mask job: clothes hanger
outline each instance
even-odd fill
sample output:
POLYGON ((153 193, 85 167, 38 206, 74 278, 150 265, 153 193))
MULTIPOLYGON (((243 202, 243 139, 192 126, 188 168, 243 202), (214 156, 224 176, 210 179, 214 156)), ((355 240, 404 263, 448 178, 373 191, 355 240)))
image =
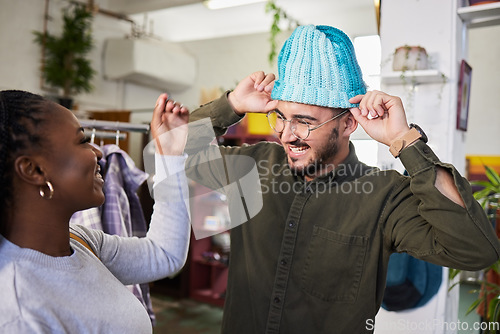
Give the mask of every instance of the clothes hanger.
POLYGON ((96 133, 96 129, 94 128, 93 127, 90 140, 91 144, 94 144, 95 142, 96 133))
POLYGON ((119 146, 120 138, 119 122, 118 120, 116 123, 116 138, 115 136, 116 140, 115 141, 117 146, 119 146))

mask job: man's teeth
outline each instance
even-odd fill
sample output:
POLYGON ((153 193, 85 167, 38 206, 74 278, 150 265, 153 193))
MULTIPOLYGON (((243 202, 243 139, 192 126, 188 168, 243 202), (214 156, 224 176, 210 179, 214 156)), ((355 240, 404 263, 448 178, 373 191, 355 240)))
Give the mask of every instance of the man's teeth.
POLYGON ((302 147, 290 147, 290 149, 292 152, 297 153, 305 151, 309 148, 305 146, 300 146, 302 147))

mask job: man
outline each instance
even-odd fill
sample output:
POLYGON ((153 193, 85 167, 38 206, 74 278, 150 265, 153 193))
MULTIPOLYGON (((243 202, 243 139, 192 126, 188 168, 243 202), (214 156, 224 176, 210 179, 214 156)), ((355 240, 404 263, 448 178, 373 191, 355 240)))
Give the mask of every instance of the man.
MULTIPOLYGON (((278 60, 279 78, 258 71, 246 78, 231 92, 193 112, 190 117, 194 121, 210 117, 215 133, 220 136, 248 112, 268 113, 269 124, 278 134, 281 145, 266 142, 238 147, 219 147, 225 160, 232 156, 249 156, 255 159, 260 179, 263 201, 263 208, 247 222, 231 229, 231 250, 229 275, 222 331, 228 333, 363 333, 373 331, 373 320, 382 302, 389 256, 395 252, 406 252, 417 258, 440 265, 478 271, 499 259, 499 243, 482 209, 473 198, 467 181, 461 177, 454 167, 440 161, 426 144, 426 137, 418 127, 408 127, 403 106, 399 98, 375 91, 367 93, 351 42, 343 32, 331 26, 299 26, 282 47, 278 60), (379 171, 360 162, 349 139, 359 123, 373 139, 388 145, 395 157, 400 158, 410 176, 404 176, 394 171, 379 171)), ((192 170, 188 171, 192 177, 215 189, 224 182, 216 180, 217 166, 196 166, 202 153, 190 157, 192 170)), ((197 134, 190 134, 192 144, 197 134)))

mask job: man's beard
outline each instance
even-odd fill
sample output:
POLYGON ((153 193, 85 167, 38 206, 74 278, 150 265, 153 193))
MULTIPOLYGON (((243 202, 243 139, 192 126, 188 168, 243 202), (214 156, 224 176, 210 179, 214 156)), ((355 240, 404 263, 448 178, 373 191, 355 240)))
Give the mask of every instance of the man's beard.
MULTIPOLYGON (((298 176, 308 176, 315 177, 324 174, 330 170, 333 166, 323 162, 330 161, 336 155, 338 151, 338 147, 339 127, 332 130, 326 143, 325 146, 321 147, 317 152, 317 157, 315 160, 311 160, 307 165, 298 167, 294 167, 290 166, 293 173, 298 176)), ((298 139, 296 143, 292 143, 293 145, 300 146, 300 142, 298 139)), ((291 159, 293 163, 298 159, 291 159)))

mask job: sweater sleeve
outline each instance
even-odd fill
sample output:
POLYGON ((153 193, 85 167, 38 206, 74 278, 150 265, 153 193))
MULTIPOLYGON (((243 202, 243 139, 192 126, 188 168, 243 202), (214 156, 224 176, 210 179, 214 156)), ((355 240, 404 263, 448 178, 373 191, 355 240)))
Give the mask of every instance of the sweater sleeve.
POLYGON ((124 284, 145 283, 174 275, 184 266, 187 257, 190 233, 189 199, 187 182, 184 170, 185 156, 165 156, 155 155, 156 169, 153 190, 155 204, 149 229, 145 238, 131 237, 122 237, 106 234, 101 231, 79 228, 86 234, 85 238, 96 251, 103 264, 124 284))
POLYGON ((406 252, 420 259, 441 265, 466 270, 479 270, 489 266, 498 260, 500 252, 499 241, 481 206, 473 197, 470 185, 466 179, 462 177, 452 165, 440 161, 429 147, 422 140, 402 151, 400 157, 402 162, 411 177, 403 181, 395 188, 387 209, 389 216, 385 234, 389 237, 390 246, 396 252, 406 252), (446 197, 434 186, 437 166, 445 168, 452 176, 459 193, 465 204, 465 208, 455 203, 446 197))

